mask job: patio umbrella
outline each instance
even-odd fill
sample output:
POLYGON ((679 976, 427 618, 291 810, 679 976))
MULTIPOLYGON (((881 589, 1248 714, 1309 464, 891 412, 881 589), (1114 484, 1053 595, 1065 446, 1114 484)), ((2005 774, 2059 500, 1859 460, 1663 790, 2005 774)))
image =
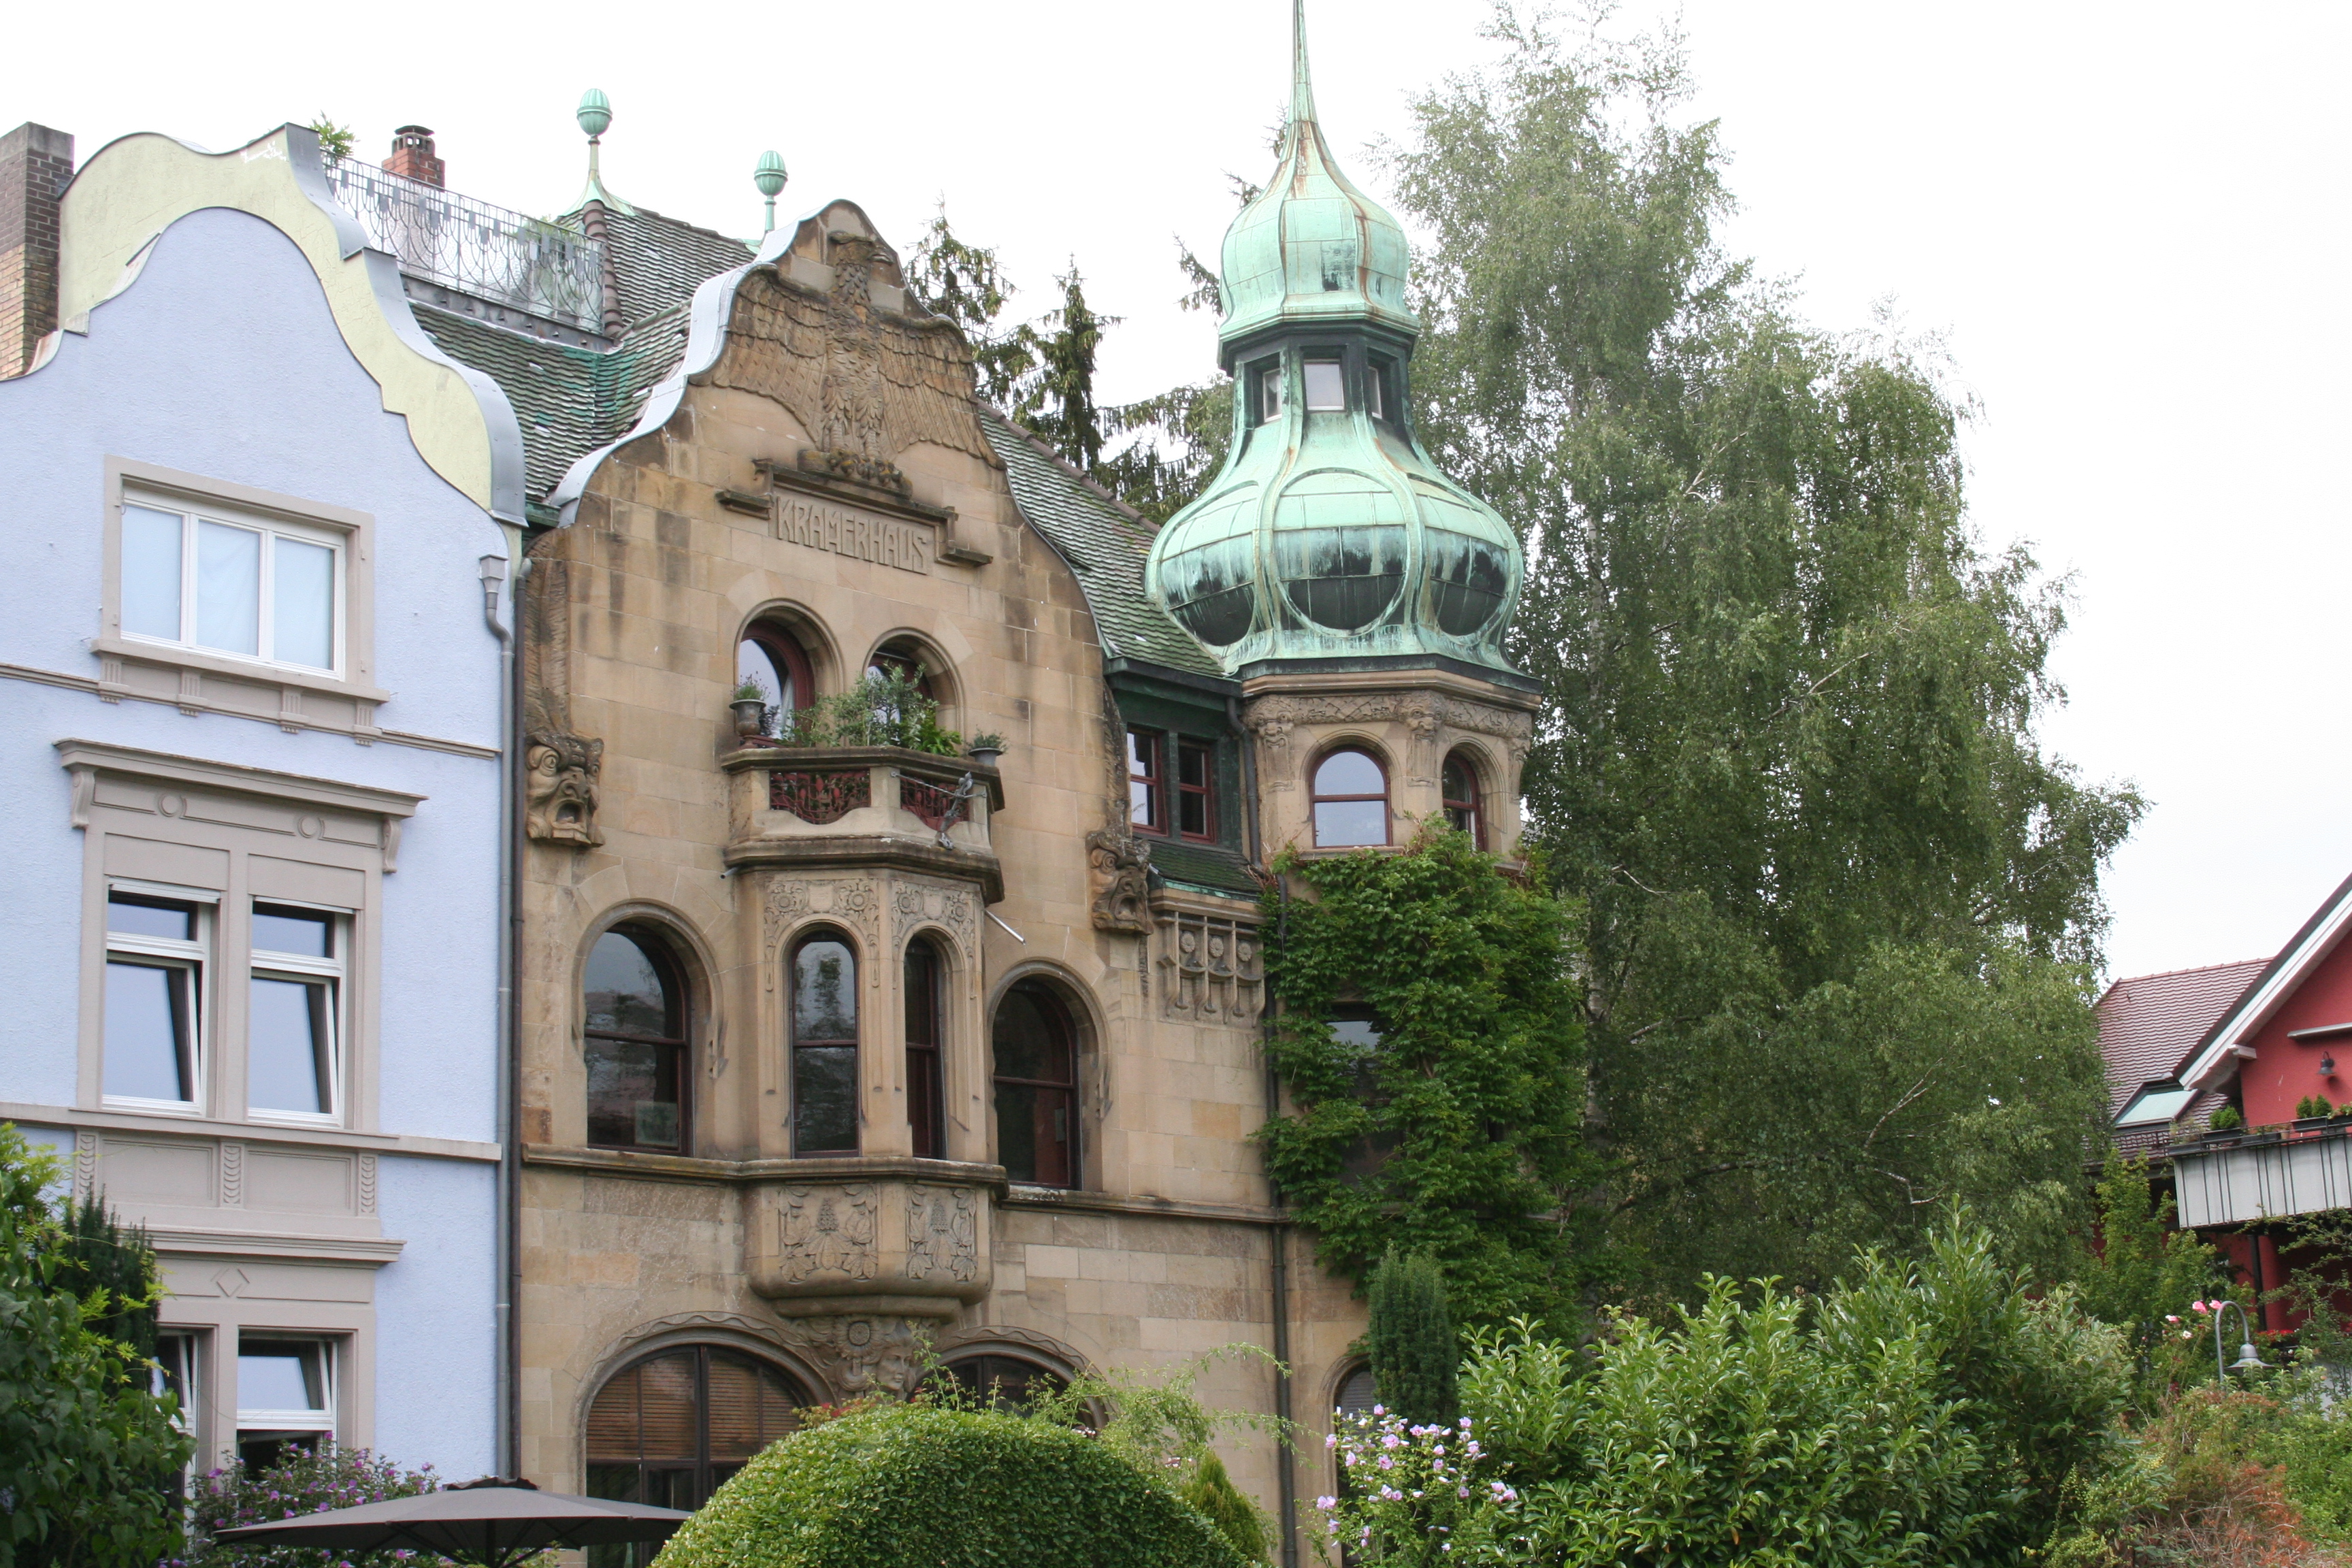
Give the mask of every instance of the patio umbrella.
POLYGON ((466 1561, 488 1568, 507 1568, 546 1548, 664 1542, 691 1515, 685 1511, 613 1500, 542 1492, 526 1481, 482 1481, 409 1497, 222 1531, 214 1539, 224 1543, 281 1544, 358 1552, 407 1549, 466 1561))

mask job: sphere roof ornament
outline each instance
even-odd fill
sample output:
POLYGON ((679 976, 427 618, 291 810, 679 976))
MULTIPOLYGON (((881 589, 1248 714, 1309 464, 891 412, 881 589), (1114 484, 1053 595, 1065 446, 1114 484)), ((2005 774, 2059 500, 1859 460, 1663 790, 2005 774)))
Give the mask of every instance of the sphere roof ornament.
POLYGON ((1421 326, 1404 294, 1411 254, 1401 225, 1337 170, 1316 119, 1301 0, 1294 0, 1292 107, 1275 178, 1228 230, 1223 254, 1221 358, 1235 377, 1234 436, 1223 468, 1159 531, 1147 567, 1147 591, 1232 674, 1274 673, 1378 661, 1376 668, 1449 668, 1507 686, 1534 687, 1505 659, 1502 643, 1525 581, 1525 555, 1510 526, 1491 508, 1443 474, 1414 436, 1408 371, 1421 326))
POLYGON ((779 153, 770 149, 760 155, 753 175, 753 184, 762 195, 772 199, 781 194, 789 180, 785 164, 779 153))
POLYGON ((600 138, 610 124, 613 118, 609 100, 603 90, 592 88, 583 92, 574 116, 582 130, 591 138, 600 138))

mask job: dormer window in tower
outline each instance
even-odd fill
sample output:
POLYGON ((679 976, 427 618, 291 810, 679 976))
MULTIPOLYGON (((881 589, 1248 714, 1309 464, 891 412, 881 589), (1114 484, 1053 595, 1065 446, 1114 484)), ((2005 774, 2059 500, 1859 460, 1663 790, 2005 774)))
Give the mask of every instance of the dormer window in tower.
POLYGON ((1280 360, 1276 358, 1259 363, 1251 368, 1250 378, 1256 423, 1263 423, 1279 416, 1284 406, 1284 383, 1280 360))
POLYGON ((1365 378, 1365 399, 1367 412, 1375 418, 1394 419, 1391 381, 1394 373, 1393 362, 1382 356, 1371 356, 1369 360, 1365 378))
POLYGON ((1343 364, 1338 357, 1311 357, 1305 360, 1303 367, 1306 406, 1308 412, 1343 412, 1347 406, 1343 364))

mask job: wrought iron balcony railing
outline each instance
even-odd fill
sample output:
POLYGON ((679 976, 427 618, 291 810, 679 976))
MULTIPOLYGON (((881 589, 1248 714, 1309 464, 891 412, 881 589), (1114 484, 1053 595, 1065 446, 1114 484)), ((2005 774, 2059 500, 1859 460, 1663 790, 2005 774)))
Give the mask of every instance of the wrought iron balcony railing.
POLYGON ((396 257, 404 272, 431 283, 594 331, 601 326, 602 246, 577 233, 347 157, 328 166, 327 176, 339 202, 356 218, 373 246, 396 257))

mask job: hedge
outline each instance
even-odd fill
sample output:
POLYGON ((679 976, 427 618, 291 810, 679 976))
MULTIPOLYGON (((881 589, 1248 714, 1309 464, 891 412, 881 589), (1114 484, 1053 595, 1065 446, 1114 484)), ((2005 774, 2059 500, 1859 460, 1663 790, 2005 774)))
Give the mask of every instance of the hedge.
POLYGON ((1172 1489, 1087 1436, 1042 1421, 917 1405, 891 1405, 855 1415, 795 1434, 757 1457, 673 1537, 654 1568, 1248 1568, 1247 1561, 1172 1489))

